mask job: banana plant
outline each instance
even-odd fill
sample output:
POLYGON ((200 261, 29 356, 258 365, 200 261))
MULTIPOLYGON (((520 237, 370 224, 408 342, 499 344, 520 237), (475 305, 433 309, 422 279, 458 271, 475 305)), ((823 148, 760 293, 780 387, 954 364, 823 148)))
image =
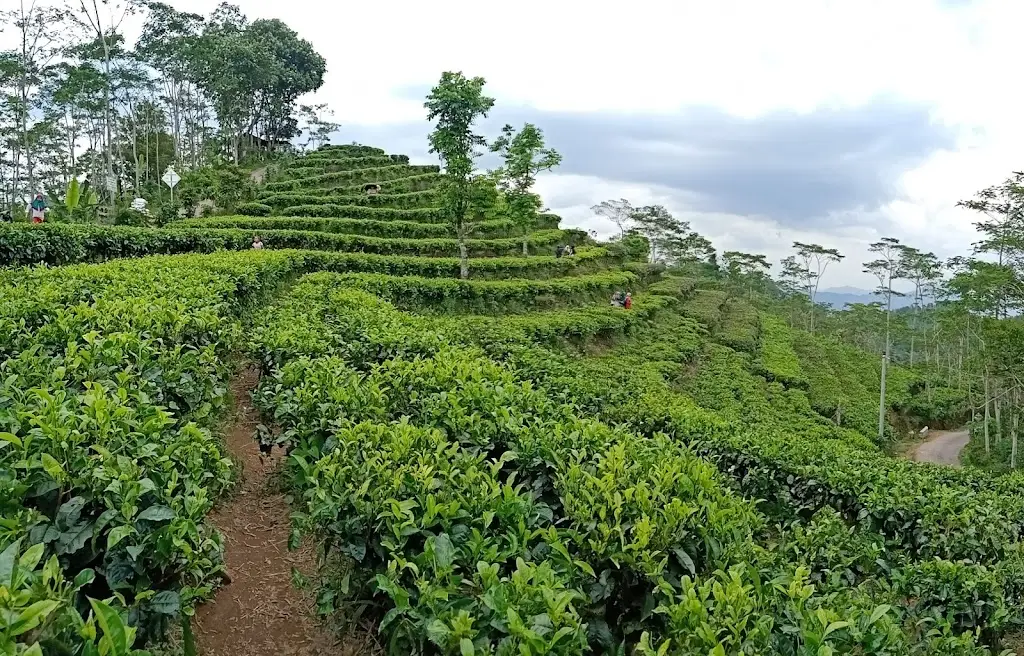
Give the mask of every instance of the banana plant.
POLYGON ((98 195, 91 188, 88 180, 80 183, 77 178, 71 178, 63 194, 63 200, 59 200, 58 195, 54 190, 48 190, 52 220, 64 222, 91 222, 95 217, 96 209, 99 203, 98 195))

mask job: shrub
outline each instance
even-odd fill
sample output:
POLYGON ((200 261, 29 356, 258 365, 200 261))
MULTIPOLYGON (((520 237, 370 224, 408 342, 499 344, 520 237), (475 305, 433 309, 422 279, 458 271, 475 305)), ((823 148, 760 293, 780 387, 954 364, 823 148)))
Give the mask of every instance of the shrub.
POLYGON ((237 207, 237 212, 243 216, 264 217, 270 216, 272 212, 272 208, 268 205, 257 202, 252 202, 250 203, 243 203, 237 207))
POLYGON ((379 183, 400 178, 405 178, 421 174, 438 173, 441 167, 434 165, 393 165, 384 167, 335 172, 269 183, 265 187, 268 192, 292 191, 305 188, 325 188, 358 186, 369 183, 379 183))

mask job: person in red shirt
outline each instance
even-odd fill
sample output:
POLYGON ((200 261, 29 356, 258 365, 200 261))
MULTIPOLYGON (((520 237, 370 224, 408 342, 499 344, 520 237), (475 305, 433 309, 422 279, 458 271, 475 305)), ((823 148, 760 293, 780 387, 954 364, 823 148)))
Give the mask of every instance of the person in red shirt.
POLYGON ((627 292, 624 302, 624 308, 628 310, 629 309, 631 309, 632 303, 632 298, 631 293, 627 292))

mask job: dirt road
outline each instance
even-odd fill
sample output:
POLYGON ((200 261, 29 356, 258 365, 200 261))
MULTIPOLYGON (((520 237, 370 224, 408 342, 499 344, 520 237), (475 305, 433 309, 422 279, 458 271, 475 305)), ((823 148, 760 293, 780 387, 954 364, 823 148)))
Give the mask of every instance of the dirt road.
POLYGON ((959 459, 960 453, 969 441, 969 434, 967 429, 952 431, 932 431, 928 438, 914 449, 910 457, 917 462, 928 462, 956 467, 960 466, 959 459))

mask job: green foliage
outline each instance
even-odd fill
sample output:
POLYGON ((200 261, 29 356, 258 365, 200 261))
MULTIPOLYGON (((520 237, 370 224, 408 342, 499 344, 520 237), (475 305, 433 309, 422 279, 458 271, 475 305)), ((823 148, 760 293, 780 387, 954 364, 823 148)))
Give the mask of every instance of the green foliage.
POLYGON ((430 189, 418 191, 404 193, 367 195, 363 193, 353 195, 339 194, 285 193, 266 194, 258 198, 261 202, 276 208, 304 205, 334 204, 351 206, 356 205, 363 205, 373 207, 389 207, 403 209, 437 206, 437 193, 430 189))
POLYGON ((348 157, 353 158, 360 157, 385 156, 385 151, 380 148, 352 143, 354 144, 337 144, 325 145, 310 153, 305 156, 308 159, 326 158, 331 159, 339 157, 348 157))
MULTIPOLYGON (((669 497, 658 497, 656 481, 697 480, 692 470, 680 480, 665 476, 684 459, 702 467, 674 443, 654 436, 655 407, 682 422, 700 450, 713 455, 731 437, 725 426, 678 399, 669 410, 666 396, 632 386, 643 363, 652 362, 644 335, 637 335, 644 348, 606 372, 540 348, 524 317, 477 321, 415 318, 363 293, 346 290, 336 277, 312 276, 300 283, 276 308, 263 316, 251 339, 270 376, 256 400, 283 430, 275 439, 291 444, 296 458, 292 481, 300 490, 313 486, 301 524, 308 530, 327 533, 329 544, 370 570, 363 585, 385 590, 389 600, 385 632, 399 651, 446 633, 429 629, 435 617, 448 626, 449 608, 476 606, 476 586, 466 587, 474 560, 461 555, 469 547, 454 536, 472 534, 477 549, 493 544, 489 563, 510 541, 499 536, 513 524, 496 519, 514 508, 530 508, 507 492, 501 509, 485 510, 490 485, 478 483, 477 500, 459 500, 463 521, 493 517, 486 525, 456 530, 444 508, 462 482, 447 475, 453 462, 475 482, 475 467, 462 459, 471 454, 491 454, 494 471, 514 469, 532 501, 546 503, 552 523, 567 522, 564 535, 534 523, 547 549, 525 549, 532 555, 568 552, 551 568, 569 578, 549 581, 556 589, 590 589, 591 604, 573 604, 580 620, 612 631, 612 641, 641 639, 639 644, 698 649, 695 637, 727 630, 743 644, 792 645, 828 643, 842 649, 887 645, 888 653, 928 653, 944 640, 954 652, 978 653, 969 636, 952 633, 969 626, 997 630, 1005 592, 985 569, 963 569, 963 584, 988 586, 978 598, 992 604, 965 616, 947 595, 952 588, 927 570, 903 569, 886 592, 872 594, 872 584, 850 597, 819 596, 808 576, 830 586, 828 572, 852 576, 853 585, 878 572, 876 542, 829 538, 840 529, 826 524, 794 543, 795 554, 819 543, 814 557, 797 555, 816 568, 793 571, 750 543, 760 520, 745 507, 716 502, 716 519, 684 520, 712 531, 700 540, 682 538, 683 550, 656 557, 657 550, 680 543, 669 497), (417 453, 429 478, 369 473, 367 455, 393 449, 377 446, 386 426, 402 435, 403 453, 417 453), (641 429, 648 437, 586 428, 573 416, 592 407, 641 429), (436 571, 429 546, 443 534, 451 543, 454 567, 467 569, 457 577, 436 571), (659 612, 633 624, 624 600, 642 598, 652 593, 659 612), (757 581, 757 568, 722 569, 731 560, 753 560, 778 576, 769 586, 757 581), (923 639, 903 632, 901 622, 937 622, 943 628, 923 639), (713 589, 717 612, 694 616, 689 598, 708 598, 713 589), (412 428, 440 430, 448 438, 421 448, 412 428), (507 370, 476 355, 473 342, 509 361, 507 370), (426 605, 422 595, 441 586, 445 603, 426 605), (605 624, 611 599, 617 599, 621 620, 605 624), (598 392, 591 383, 626 389, 616 397, 598 392), (514 380, 525 375, 543 381, 539 390, 514 380), (640 534, 623 534, 612 522, 644 528, 640 534), (343 467, 350 472, 342 482, 322 482, 343 467), (742 530, 727 540, 707 537, 721 530, 742 530), (599 397, 558 410, 563 398, 581 402, 595 392, 599 397), (393 521, 408 527, 399 541, 382 537, 401 534, 393 521), (563 389, 568 393, 545 397, 545 389, 563 389), (415 570, 396 567, 400 562, 420 563, 415 570), (735 581, 734 593, 725 595, 725 581, 735 581), (432 501, 412 501, 432 489, 432 501), (571 449, 575 455, 566 461, 556 453, 571 449), (852 550, 820 551, 844 543, 852 550), (644 536, 641 542, 619 541, 631 535, 644 536), (960 618, 946 624, 945 609, 960 618), (382 499, 394 499, 391 512, 382 499), (515 460, 501 456, 514 449, 515 460)), ((505 641, 502 626, 472 623, 462 628, 473 644, 505 641)), ((411 465, 407 455, 393 461, 387 455, 378 465, 390 473, 411 465)), ((655 334, 674 337, 679 331, 655 325, 655 334)), ((709 513, 710 492, 693 509, 709 513)), ((746 467, 745 489, 761 475, 746 467)), ((787 415, 774 411, 757 430, 787 415)), ((735 368, 718 377, 736 379, 735 368)), ((803 408, 812 425, 814 412, 803 408)))
POLYGON ((321 204, 292 206, 284 208, 280 213, 284 216, 313 217, 334 217, 354 219, 399 220, 440 223, 445 221, 440 209, 432 208, 399 209, 387 207, 376 207, 360 205, 346 205, 323 203, 321 204))
POLYGON ((763 315, 761 319, 762 328, 759 363, 768 380, 781 382, 783 385, 803 388, 807 386, 801 366, 801 362, 793 348, 793 341, 790 330, 783 320, 769 315, 763 315))
MULTIPOLYGON (((52 264, 102 260, 118 257, 195 252, 211 252, 222 249, 241 250, 251 248, 252 231, 239 229, 171 228, 151 229, 128 227, 113 228, 85 225, 42 224, 38 225, 0 225, 0 264, 19 265, 41 262, 52 264)), ((283 230, 266 230, 260 234, 267 248, 282 249, 305 249, 439 257, 458 252, 455 239, 417 239, 379 238, 352 234, 283 230)), ((521 252, 520 239, 470 239, 464 243, 473 256, 506 256, 521 252)), ((537 232, 527 239, 531 251, 547 251, 564 238, 561 230, 537 232)))
MULTIPOLYGON (((246 230, 290 230, 346 234, 355 234, 376 237, 391 237, 415 239, 422 238, 441 238, 454 236, 449 225, 438 223, 425 223, 401 220, 356 219, 293 217, 254 218, 236 217, 216 217, 204 219, 193 219, 177 222, 173 227, 204 228, 234 228, 246 230)), ((479 222, 476 226, 473 235, 482 238, 495 238, 508 237, 515 232, 516 225, 508 219, 479 222)))
POLYGON ((751 353, 756 352, 760 335, 760 317, 757 309, 745 301, 735 298, 729 298, 723 307, 719 331, 716 337, 718 341, 736 350, 751 353))
MULTIPOLYGON (((45 618, 44 635, 75 649, 100 635, 94 624, 101 626, 100 653, 128 654, 136 631, 148 638, 160 635, 181 610, 209 594, 222 567, 220 539, 202 524, 217 495, 230 484, 234 468, 209 430, 226 400, 226 355, 238 344, 240 313, 300 261, 287 255, 266 253, 255 259, 242 254, 121 261, 102 265, 17 270, 6 277, 0 303, 2 374, 0 421, 0 550, 0 578, 5 589, 4 560, 22 546, 21 562, 34 583, 15 577, 13 598, 0 591, 0 606, 24 603, 45 618), (84 621, 75 612, 72 595, 85 585, 118 593, 135 619, 131 628, 110 605, 92 602, 95 615, 84 621), (41 572, 35 572, 35 562, 48 562, 41 572)), ((10 636, 0 620, 0 638, 10 636)))
POLYGON ((416 176, 439 173, 439 167, 435 165, 410 165, 402 164, 374 168, 360 169, 319 174, 295 179, 272 182, 265 185, 265 189, 269 192, 284 192, 315 188, 319 189, 346 188, 371 183, 383 183, 391 180, 406 179, 416 176))
POLYGON ((269 205, 257 202, 252 202, 250 203, 244 203, 239 205, 236 210, 240 215, 256 217, 269 217, 274 209, 269 205))
POLYGON ((692 295, 684 306, 683 311, 686 315, 692 317, 697 320, 711 332, 716 332, 722 319, 722 310, 728 298, 727 294, 718 290, 706 289, 698 289, 692 295))
POLYGON ((308 156, 296 160, 288 164, 283 170, 285 177, 305 177, 309 175, 317 175, 325 173, 392 166, 395 162, 388 156, 344 157, 331 158, 326 156, 308 156))
POLYGON ((240 204, 252 199, 255 194, 255 186, 248 171, 240 167, 231 165, 209 166, 192 169, 182 173, 181 180, 174 190, 175 199, 185 208, 186 215, 192 216, 201 201, 209 199, 213 200, 217 206, 231 212, 240 204))
POLYGON ((608 272, 549 281, 512 279, 492 281, 480 281, 441 279, 410 276, 399 277, 376 274, 348 274, 329 278, 309 277, 310 281, 325 281, 331 286, 362 289, 401 307, 458 312, 468 311, 506 314, 544 308, 581 306, 604 301, 616 290, 630 288, 636 284, 636 277, 629 273, 608 272))
POLYGON ((630 231, 609 243, 608 247, 613 254, 627 261, 647 262, 650 254, 650 242, 646 237, 638 233, 630 231))

